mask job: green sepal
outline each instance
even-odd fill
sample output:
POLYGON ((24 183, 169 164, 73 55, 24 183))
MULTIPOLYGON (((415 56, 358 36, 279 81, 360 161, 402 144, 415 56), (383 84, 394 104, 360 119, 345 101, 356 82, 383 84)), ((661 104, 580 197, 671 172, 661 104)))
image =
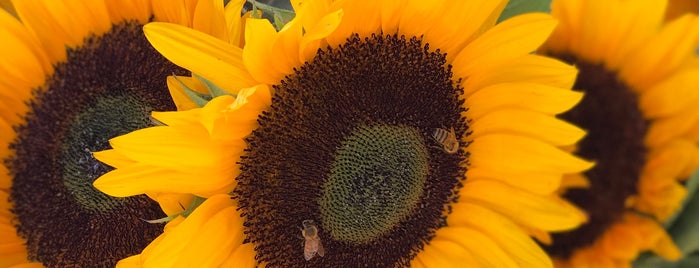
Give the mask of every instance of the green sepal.
POLYGON ((171 221, 179 216, 185 217, 186 218, 187 217, 199 206, 207 199, 202 197, 196 196, 195 195, 192 201, 189 206, 181 212, 161 218, 153 220, 148 220, 142 219, 143 221, 154 224, 157 223, 165 223, 171 221))
POLYGON ((149 118, 151 122, 153 125, 154 126, 166 126, 166 124, 159 120, 158 120, 151 115, 150 114, 149 118))
POLYGON ((551 0, 510 0, 508 4, 500 16, 498 22, 502 21, 514 16, 526 13, 535 12, 541 12, 550 13, 550 8, 551 0))
POLYGON ((178 76, 172 75, 175 79, 184 90, 185 94, 199 107, 201 108, 202 107, 212 99, 210 95, 204 94, 199 93, 190 88, 180 80, 176 77, 178 76))
POLYGON ((187 217, 207 199, 207 198, 196 196, 194 196, 194 197, 188 208, 184 210, 181 214, 183 217, 187 217))
POLYGON ((254 18, 261 18, 257 14, 257 9, 261 10, 265 13, 269 14, 272 16, 275 27, 278 32, 285 25, 295 17, 295 12, 293 11, 261 3, 254 0, 247 0, 247 2, 251 3, 253 7, 253 16, 258 16, 254 18))
POLYGON ((163 223, 169 222, 173 220, 179 216, 181 214, 179 213, 177 214, 176 214, 165 217, 159 219, 151 220, 145 220, 144 218, 144 221, 152 224, 163 223))
POLYGON ((224 90, 219 87, 210 81, 198 75, 194 74, 193 75, 193 76, 203 83, 207 88, 210 94, 209 99, 211 99, 215 98, 219 96, 227 95, 236 96, 233 94, 231 94, 224 90))

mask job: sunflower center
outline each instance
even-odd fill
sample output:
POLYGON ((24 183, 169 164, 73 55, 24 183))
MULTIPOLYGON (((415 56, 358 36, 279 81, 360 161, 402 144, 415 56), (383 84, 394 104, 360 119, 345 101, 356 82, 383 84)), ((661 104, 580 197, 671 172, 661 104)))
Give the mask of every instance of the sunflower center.
POLYGON ((92 182, 110 169, 93 158, 92 152, 109 148, 109 139, 149 125, 150 110, 175 110, 164 79, 173 73, 186 74, 184 70, 172 64, 155 51, 144 37, 141 23, 125 22, 114 26, 104 35, 87 37, 81 47, 69 49, 67 60, 55 65, 54 74, 46 80, 43 86, 35 90, 24 123, 16 127, 17 137, 10 146, 15 155, 5 161, 13 178, 10 195, 19 235, 25 238, 29 260, 43 263, 46 267, 103 267, 114 266, 118 260, 138 253, 161 232, 163 226, 146 223, 142 219, 156 219, 164 216, 157 204, 145 196, 116 198, 104 195, 92 186, 92 182))
POLYGON ((128 130, 134 130, 151 126, 148 117, 150 107, 145 103, 129 95, 121 95, 119 96, 105 96, 96 99, 96 103, 85 107, 73 120, 73 124, 69 126, 63 146, 60 161, 63 171, 64 185, 68 193, 72 194, 76 202, 87 210, 93 210, 98 213, 118 207, 125 199, 110 197, 96 189, 91 185, 97 178, 111 169, 97 160, 92 156, 91 152, 110 148, 108 143, 109 139, 122 134, 128 130))
POLYGON ((428 152, 419 131, 414 128, 402 126, 376 126, 372 127, 360 127, 343 142, 337 153, 327 180, 322 188, 322 195, 319 202, 323 225, 335 240, 358 243, 368 242, 388 232, 411 212, 422 194, 429 168, 428 152))
POLYGON ((626 209, 625 204, 627 198, 636 193, 637 183, 646 160, 645 156, 647 151, 644 140, 648 124, 639 108, 637 95, 629 87, 619 80, 617 74, 609 71, 602 65, 588 63, 569 57, 560 57, 577 66, 580 70, 574 88, 584 90, 585 94, 580 104, 561 117, 587 130, 587 135, 579 144, 577 154, 584 158, 595 161, 597 165, 583 174, 589 179, 590 187, 585 189, 573 189, 564 194, 566 198, 587 212, 589 217, 589 222, 574 231, 553 235, 554 247, 548 249, 555 256, 566 258, 575 250, 590 245, 601 236, 608 227, 621 218, 626 209))
POLYGON ((314 257, 309 261, 321 266, 342 267, 350 263, 357 266, 406 266, 444 224, 449 205, 456 200, 458 189, 464 179, 467 154, 463 151, 449 152, 431 136, 436 128, 453 129, 457 139, 461 139, 467 132, 466 119, 461 117, 464 111, 459 97, 464 92, 452 75, 444 54, 433 52, 418 38, 395 36, 350 37, 341 47, 321 49, 313 60, 306 63, 276 85, 271 107, 259 117, 259 126, 246 140, 248 145, 240 164, 242 168, 234 194, 244 215, 247 239, 255 245, 257 259, 271 266, 298 267, 307 265, 304 255, 303 222, 310 220, 316 223, 318 237, 325 249, 324 257, 314 257))

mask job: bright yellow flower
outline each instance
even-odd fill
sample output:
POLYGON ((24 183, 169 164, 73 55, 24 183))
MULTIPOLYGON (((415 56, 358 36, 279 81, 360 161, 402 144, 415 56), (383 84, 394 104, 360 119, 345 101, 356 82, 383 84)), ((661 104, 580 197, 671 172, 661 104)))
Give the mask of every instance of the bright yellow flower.
POLYGON ((97 157, 117 169, 96 180, 95 187, 114 196, 188 194, 209 198, 185 219, 178 217, 167 226, 166 231, 139 255, 123 260, 121 266, 198 264, 247 267, 260 263, 293 268, 306 265, 302 222, 313 219, 325 251, 322 256, 310 254, 308 262, 327 266, 360 265, 466 266, 545 267, 553 264, 526 232, 530 230, 560 231, 575 228, 586 217, 556 196, 563 174, 583 171, 592 165, 557 148, 577 143, 585 132, 554 117, 575 105, 583 95, 570 90, 577 70, 552 59, 531 54, 549 35, 557 22, 545 14, 528 14, 494 25, 507 1, 291 1, 297 13, 294 19, 277 32, 268 20, 250 18, 245 23, 245 45, 243 49, 205 34, 173 24, 153 23, 144 26, 148 39, 165 57, 235 95, 215 98, 203 107, 185 111, 152 114, 166 125, 143 129, 111 140, 112 149, 98 153, 97 157), (437 130, 443 138, 432 137, 437 130))
POLYGON ((567 190, 566 197, 588 213, 590 221, 578 230, 554 236, 549 252, 558 259, 561 267, 628 267, 641 251, 651 250, 669 259, 679 258, 679 252, 660 224, 678 209, 686 193, 681 181, 699 166, 699 156, 696 143, 699 139, 699 112, 696 108, 699 101, 699 71, 696 64, 695 49, 699 43, 699 19, 691 14, 665 24, 663 18, 667 1, 662 0, 644 1, 566 0, 552 2, 552 12, 561 22, 542 49, 543 54, 557 57, 577 66, 580 71, 574 87, 586 93, 579 106, 560 116, 587 130, 588 134, 576 147, 578 155, 596 162, 596 167, 580 175, 571 175, 571 183, 564 183, 564 188, 580 185, 581 179, 588 179, 587 188, 567 190))
POLYGON ((161 225, 147 223, 143 220, 164 217, 157 203, 144 196, 128 198, 112 198, 94 189, 91 183, 109 169, 92 157, 91 152, 109 148, 107 140, 130 131, 152 125, 147 117, 152 110, 175 110, 164 79, 171 74, 189 75, 187 71, 172 64, 155 51, 142 34, 142 26, 149 21, 171 22, 217 34, 207 29, 218 29, 226 20, 211 20, 210 14, 223 13, 222 1, 181 1, 177 3, 167 0, 14 1, 17 17, 0 10, 0 38, 4 41, 0 59, 0 134, 0 220, 0 267, 19 265, 61 267, 76 267, 112 266, 120 259, 137 253, 161 233, 161 225))

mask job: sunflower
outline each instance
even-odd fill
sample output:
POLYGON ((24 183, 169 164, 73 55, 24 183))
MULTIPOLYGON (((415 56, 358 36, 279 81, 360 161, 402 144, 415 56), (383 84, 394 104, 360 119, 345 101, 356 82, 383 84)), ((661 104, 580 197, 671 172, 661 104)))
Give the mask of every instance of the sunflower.
POLYGON ((219 32, 207 30, 217 28, 226 20, 211 21, 209 14, 224 11, 221 1, 188 1, 177 4, 170 1, 72 1, 68 3, 47 0, 43 1, 14 1, 17 17, 0 10, 0 32, 4 45, 0 65, 4 73, 0 80, 0 160, 0 229, 0 267, 29 263, 34 266, 65 267, 93 267, 112 266, 120 259, 139 252, 162 232, 162 225, 150 224, 143 221, 164 216, 158 203, 145 196, 113 199, 92 187, 93 180, 111 169, 93 158, 91 152, 109 148, 108 139, 152 124, 148 117, 152 110, 176 110, 164 79, 172 73, 186 76, 189 72, 171 63, 154 50, 143 35, 142 26, 150 21, 165 21, 196 28, 214 35, 219 32))
POLYGON ((251 266, 261 263, 272 266, 297 267, 308 265, 436 266, 441 265, 547 267, 552 262, 527 233, 531 230, 560 231, 577 227, 586 216, 556 196, 563 174, 581 172, 592 165, 557 148, 575 144, 585 132, 554 117, 575 105, 583 94, 569 90, 577 72, 572 66, 531 53, 546 39, 557 23, 547 14, 528 14, 493 25, 507 1, 291 1, 297 16, 278 31, 268 20, 250 18, 245 21, 245 45, 242 49, 192 29, 165 23, 150 23, 143 28, 148 39, 165 57, 230 93, 212 99, 202 107, 185 111, 152 113, 163 125, 138 130, 111 140, 112 149, 96 153, 97 158, 116 168, 95 181, 95 187, 113 196, 191 194, 207 200, 185 217, 177 216, 145 251, 119 263, 130 266, 203 264, 210 266, 251 266))
POLYGON ((577 66, 580 72, 573 88, 585 91, 585 96, 579 105, 561 117, 587 130, 587 135, 576 147, 577 155, 597 162, 595 167, 581 174, 571 175, 564 181, 565 197, 587 212, 590 221, 575 231, 553 235, 553 244, 546 250, 559 261, 561 267, 627 267, 640 251, 651 250, 669 259, 679 258, 679 252, 660 224, 678 209, 686 193, 682 183, 699 164, 699 156, 696 145, 699 140, 699 115, 696 104, 699 99, 696 88, 699 83, 699 73, 694 52, 699 40, 699 20, 691 14, 665 24, 663 18, 667 1, 631 1, 573 0, 552 2, 552 12, 561 22, 541 50, 544 54, 558 58, 577 66), (587 186, 580 188, 580 182, 586 180, 587 186))

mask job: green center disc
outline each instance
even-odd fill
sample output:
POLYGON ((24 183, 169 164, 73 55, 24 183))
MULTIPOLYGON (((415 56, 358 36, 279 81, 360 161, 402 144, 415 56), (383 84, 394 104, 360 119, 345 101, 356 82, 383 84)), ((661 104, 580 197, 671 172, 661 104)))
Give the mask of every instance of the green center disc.
POLYGON ((122 203, 126 199, 108 196, 95 188, 92 184, 98 177, 111 169, 101 163, 92 156, 92 152, 109 148, 108 140, 132 130, 146 127, 151 125, 147 116, 150 112, 145 104, 137 100, 135 96, 119 96, 102 96, 92 106, 87 108, 75 117, 69 129, 60 162, 63 169, 64 184, 68 191, 82 207, 90 211, 103 212, 113 209, 122 203))
POLYGON ((322 195, 319 201, 323 226, 336 240, 359 243, 366 243, 388 232, 411 212, 419 200, 429 171, 429 156, 423 137, 417 129, 406 126, 379 125, 360 127, 347 137, 338 150, 328 178, 322 188, 322 195))

